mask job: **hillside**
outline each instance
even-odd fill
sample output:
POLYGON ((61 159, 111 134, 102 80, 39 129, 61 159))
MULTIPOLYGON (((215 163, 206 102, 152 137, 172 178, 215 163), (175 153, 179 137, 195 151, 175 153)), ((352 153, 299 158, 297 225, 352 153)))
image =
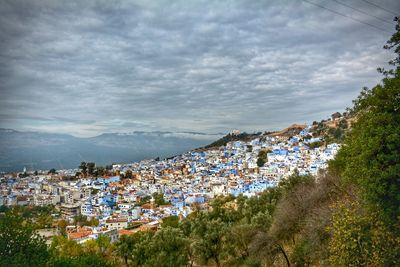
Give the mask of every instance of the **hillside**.
POLYGON ((222 146, 225 146, 228 142, 237 141, 248 141, 258 137, 262 135, 262 133, 261 132, 257 133, 249 134, 245 132, 243 133, 230 133, 224 136, 208 145, 202 148, 197 149, 200 150, 205 150, 222 146))
POLYGON ((292 125, 280 131, 273 132, 268 135, 272 136, 283 136, 290 137, 299 133, 304 129, 307 125, 292 124, 292 125))
POLYGON ((320 122, 314 121, 311 127, 310 132, 315 136, 322 136, 326 142, 342 142, 344 139, 346 133, 350 130, 352 125, 354 124, 356 120, 355 116, 352 116, 347 113, 339 114, 341 113, 337 112, 331 115, 333 116, 328 120, 321 120, 320 122))

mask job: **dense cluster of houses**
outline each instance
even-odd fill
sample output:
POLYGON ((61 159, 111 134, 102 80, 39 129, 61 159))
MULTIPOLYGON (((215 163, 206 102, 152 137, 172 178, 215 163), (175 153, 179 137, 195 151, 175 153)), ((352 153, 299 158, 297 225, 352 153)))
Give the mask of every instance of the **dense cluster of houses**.
MULTIPOLYGON (((191 213, 195 206, 199 208, 207 208, 207 201, 218 195, 237 195, 254 196, 270 187, 276 186, 279 181, 292 174, 297 170, 300 175, 315 174, 321 169, 326 168, 329 160, 333 159, 340 146, 334 143, 313 148, 310 144, 321 141, 310 134, 310 127, 305 127, 301 132, 290 137, 262 135, 250 141, 233 141, 224 146, 202 151, 191 151, 176 157, 163 160, 145 160, 130 164, 113 165, 113 170, 119 172, 121 176, 81 178, 77 180, 65 181, 54 179, 54 175, 47 174, 39 175, 30 175, 22 178, 5 173, 0 179, 0 205, 56 205, 64 219, 71 220, 79 214, 99 219, 99 226, 68 229, 69 237, 80 242, 96 238, 102 234, 114 239, 118 234, 127 233, 129 226, 136 223, 141 225, 137 230, 157 227, 158 223, 164 218, 172 215, 184 217, 191 213), (257 161, 261 150, 268 154, 262 167, 257 161), (155 194, 163 197, 165 203, 156 203, 155 194)), ((60 170, 61 174, 73 174, 77 170, 60 170)))

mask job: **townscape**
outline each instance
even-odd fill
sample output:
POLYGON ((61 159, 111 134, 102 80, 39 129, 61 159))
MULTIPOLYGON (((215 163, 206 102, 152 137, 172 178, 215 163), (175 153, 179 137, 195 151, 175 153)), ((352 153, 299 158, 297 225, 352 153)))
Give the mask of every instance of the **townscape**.
MULTIPOLYGON (((298 127, 298 132, 291 136, 275 134, 261 134, 250 140, 231 141, 222 146, 193 150, 183 154, 166 159, 144 160, 129 164, 113 164, 105 175, 95 175, 87 170, 88 164, 82 163, 79 169, 27 173, 25 169, 20 175, 4 174, 0 181, 1 192, 0 206, 30 205, 37 206, 53 205, 58 212, 58 219, 66 222, 67 237, 80 243, 95 239, 102 235, 108 236, 113 243, 122 235, 149 229, 157 229, 164 218, 171 216, 186 217, 195 209, 209 209, 208 201, 219 195, 232 195, 236 197, 241 194, 248 197, 255 196, 270 187, 274 187, 282 180, 296 172, 300 175, 315 175, 318 171, 327 167, 328 160, 332 160, 340 147, 337 143, 324 144, 321 137, 311 133, 311 125, 298 127), (72 224, 76 216, 85 216, 89 219, 96 219, 95 224, 91 226, 80 227, 72 224), (76 179, 65 179, 61 177, 76 177, 76 179)), ((52 236, 59 234, 58 230, 41 232, 50 242, 52 236)), ((239 131, 233 131, 230 135, 238 135, 239 131)), ((333 122, 339 118, 332 118, 333 122)))

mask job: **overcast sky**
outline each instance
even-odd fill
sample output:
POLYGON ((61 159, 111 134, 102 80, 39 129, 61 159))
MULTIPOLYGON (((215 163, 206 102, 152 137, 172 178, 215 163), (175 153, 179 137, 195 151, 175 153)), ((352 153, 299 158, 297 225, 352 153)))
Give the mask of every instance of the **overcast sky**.
POLYGON ((324 0, 308 0, 314 3, 350 17, 354 20, 300 0, 258 1, 83 1, 36 1, 0 0, 0 128, 68 133, 78 136, 92 136, 105 132, 157 131, 192 131, 208 133, 226 132, 235 129, 246 131, 271 130, 285 127, 292 123, 303 123, 326 118, 335 111, 344 111, 363 86, 371 87, 382 80, 376 69, 393 56, 381 48, 394 30, 391 12, 400 12, 400 1, 369 1, 389 10, 380 9, 362 0, 324 0), (364 24, 358 21, 377 26, 383 31, 364 24))

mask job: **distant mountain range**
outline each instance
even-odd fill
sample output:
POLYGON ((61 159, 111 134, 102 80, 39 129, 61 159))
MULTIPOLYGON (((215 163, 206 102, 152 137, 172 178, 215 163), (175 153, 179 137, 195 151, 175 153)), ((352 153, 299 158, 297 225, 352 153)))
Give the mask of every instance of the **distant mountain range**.
POLYGON ((9 129, 0 129, 0 171, 6 172, 11 171, 22 171, 25 166, 29 170, 45 170, 53 168, 60 169, 77 168, 81 161, 94 162, 98 165, 103 165, 115 163, 127 163, 157 157, 164 158, 179 154, 198 147, 204 146, 220 138, 224 134, 208 134, 193 132, 148 132, 116 133, 106 133, 98 136, 87 138, 81 138, 65 134, 59 134, 35 132, 22 132, 9 129))

